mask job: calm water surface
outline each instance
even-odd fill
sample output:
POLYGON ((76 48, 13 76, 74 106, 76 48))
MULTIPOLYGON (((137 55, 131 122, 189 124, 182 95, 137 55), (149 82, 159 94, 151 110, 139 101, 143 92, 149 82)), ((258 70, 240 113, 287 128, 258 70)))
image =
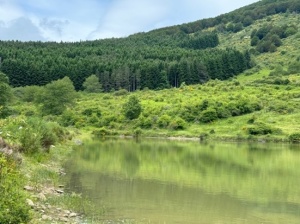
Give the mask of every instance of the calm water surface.
POLYGON ((78 146, 66 166, 67 175, 66 180, 66 187, 69 192, 81 193, 83 197, 88 197, 96 208, 87 212, 88 223, 154 223, 169 224, 173 223, 222 224, 247 224, 300 223, 300 146, 295 145, 269 144, 239 144, 235 143, 201 144, 197 142, 164 141, 156 140, 144 140, 138 141, 109 139, 111 140, 87 142, 82 146, 78 146))

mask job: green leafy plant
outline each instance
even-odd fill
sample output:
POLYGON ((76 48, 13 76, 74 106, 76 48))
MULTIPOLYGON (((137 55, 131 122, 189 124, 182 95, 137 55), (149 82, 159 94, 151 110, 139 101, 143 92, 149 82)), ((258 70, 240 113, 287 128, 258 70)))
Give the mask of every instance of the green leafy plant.
POLYGON ((29 206, 26 203, 26 196, 22 190, 22 179, 20 173, 16 170, 16 166, 15 162, 5 157, 0 153, 0 196, 1 194, 0 201, 0 223, 28 223, 31 218, 29 206))

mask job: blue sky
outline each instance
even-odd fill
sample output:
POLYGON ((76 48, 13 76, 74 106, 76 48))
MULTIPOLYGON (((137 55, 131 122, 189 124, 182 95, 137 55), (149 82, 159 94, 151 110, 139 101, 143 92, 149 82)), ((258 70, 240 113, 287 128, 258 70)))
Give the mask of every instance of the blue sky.
POLYGON ((31 40, 52 41, 70 41, 89 40, 116 37, 124 37, 137 32, 145 32, 153 29, 195 21, 204 18, 214 17, 252 3, 258 0, 212 0, 208 1, 198 0, 0 0, 0 40, 18 40, 27 41, 31 40))

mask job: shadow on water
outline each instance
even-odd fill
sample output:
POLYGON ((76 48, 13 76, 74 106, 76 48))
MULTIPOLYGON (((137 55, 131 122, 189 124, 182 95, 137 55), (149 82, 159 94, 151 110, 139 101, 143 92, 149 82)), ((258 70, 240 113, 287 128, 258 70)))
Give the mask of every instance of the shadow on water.
MULTIPOLYGON (((227 143, 217 144, 200 144, 196 142, 179 142, 175 141, 143 140, 138 141, 109 139, 105 141, 93 141, 77 147, 66 167, 69 174, 66 181, 70 192, 76 192, 86 194, 96 206, 107 208, 105 215, 101 214, 100 220, 136 220, 136 224, 140 220, 147 220, 151 223, 240 223, 242 219, 246 223, 276 223, 276 219, 285 220, 289 223, 300 223, 300 168, 300 151, 289 145, 279 144, 231 144, 227 143)), ((97 214, 87 214, 91 216, 97 216, 97 214)))

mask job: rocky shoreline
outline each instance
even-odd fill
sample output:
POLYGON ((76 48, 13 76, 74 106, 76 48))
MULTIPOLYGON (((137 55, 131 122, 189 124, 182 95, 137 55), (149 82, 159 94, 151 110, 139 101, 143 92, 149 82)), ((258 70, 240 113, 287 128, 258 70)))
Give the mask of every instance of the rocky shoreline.
POLYGON ((32 197, 27 199, 26 198, 26 202, 31 208, 35 214, 35 218, 33 219, 32 223, 36 223, 36 222, 40 223, 44 222, 57 223, 66 223, 75 224, 80 223, 83 218, 82 215, 70 210, 66 210, 62 208, 55 206, 51 205, 47 200, 48 198, 53 197, 61 197, 64 193, 62 184, 59 188, 49 187, 43 187, 38 190, 33 187, 29 186, 24 186, 24 190, 28 191, 32 197))

